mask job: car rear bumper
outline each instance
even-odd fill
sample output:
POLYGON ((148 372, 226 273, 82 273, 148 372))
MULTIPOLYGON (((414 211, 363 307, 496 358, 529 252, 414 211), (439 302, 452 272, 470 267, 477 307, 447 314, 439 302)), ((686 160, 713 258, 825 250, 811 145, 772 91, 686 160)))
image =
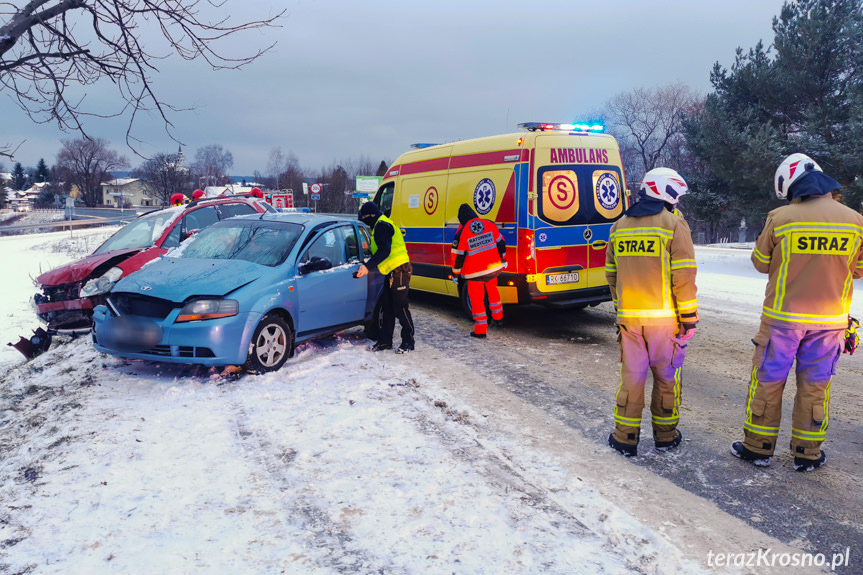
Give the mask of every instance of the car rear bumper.
POLYGON ((259 313, 244 312, 232 317, 177 324, 173 322, 173 314, 163 321, 151 321, 159 327, 161 334, 157 343, 141 348, 136 348, 131 345, 120 346, 111 341, 112 322, 117 320, 104 305, 94 309, 94 320, 93 335, 94 347, 100 352, 131 359, 141 359, 158 362, 196 364, 208 366, 241 365, 246 361, 253 332, 262 317, 259 313))

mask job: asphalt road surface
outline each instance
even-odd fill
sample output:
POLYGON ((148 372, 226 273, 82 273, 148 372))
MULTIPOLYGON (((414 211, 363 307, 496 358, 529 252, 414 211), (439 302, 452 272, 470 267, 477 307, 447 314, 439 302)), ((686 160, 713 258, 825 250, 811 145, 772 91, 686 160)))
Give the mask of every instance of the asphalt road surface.
MULTIPOLYGON (((842 357, 832 385, 830 426, 824 448, 829 458, 824 468, 806 474, 793 471, 790 449, 778 448, 770 468, 757 468, 730 455, 730 443, 741 439, 745 400, 757 319, 735 315, 728 310, 703 308, 697 334, 689 346, 684 371, 681 429, 686 439, 678 451, 662 454, 655 452, 649 426, 649 410, 645 410, 639 456, 620 465, 623 475, 628 464, 638 465, 713 503, 723 510, 776 539, 814 553, 844 552, 848 546, 857 558, 841 573, 863 573, 859 556, 863 551, 863 429, 863 354, 842 357)), ((578 431, 598 446, 604 446, 612 427, 612 401, 619 382, 619 353, 615 338, 613 307, 608 303, 584 310, 560 310, 536 306, 506 307, 504 327, 491 330, 485 342, 468 337, 471 326, 457 300, 413 291, 411 305, 417 329, 417 346, 438 349, 449 359, 472 366, 519 398, 578 431)), ((795 385, 792 373, 785 393, 779 446, 790 443, 790 418, 795 385)))

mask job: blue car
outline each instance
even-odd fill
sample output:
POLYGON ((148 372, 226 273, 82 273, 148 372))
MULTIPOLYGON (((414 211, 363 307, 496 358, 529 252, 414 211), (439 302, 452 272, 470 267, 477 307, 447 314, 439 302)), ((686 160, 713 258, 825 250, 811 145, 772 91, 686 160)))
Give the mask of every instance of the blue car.
POLYGON ((364 324, 368 336, 374 338, 379 324, 383 277, 376 272, 360 279, 353 277, 360 264, 370 256, 370 232, 362 223, 313 214, 267 214, 231 218, 207 227, 167 256, 120 280, 113 288, 105 305, 94 308, 93 340, 97 350, 122 357, 210 366, 243 365, 252 372, 277 371, 292 354, 295 346, 305 340, 364 324))

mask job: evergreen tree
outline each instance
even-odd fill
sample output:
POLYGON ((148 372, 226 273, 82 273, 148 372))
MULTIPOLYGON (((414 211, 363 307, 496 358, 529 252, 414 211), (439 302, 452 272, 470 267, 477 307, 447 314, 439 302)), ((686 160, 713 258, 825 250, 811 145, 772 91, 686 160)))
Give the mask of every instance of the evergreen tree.
MULTIPOLYGON (((786 3, 773 21, 774 41, 769 49, 760 42, 746 53, 739 48, 730 71, 716 64, 710 76, 714 91, 707 97, 703 110, 689 118, 685 125, 688 147, 705 169, 706 201, 717 194, 730 195, 737 219, 744 217, 753 224, 762 220, 769 209, 780 205, 773 192, 773 178, 776 168, 784 157, 795 152, 803 152, 814 158, 826 172, 845 186, 845 198, 858 210, 863 192, 863 116, 863 21, 860 4, 854 0, 799 0, 786 3)), ((695 203, 699 202, 697 193, 692 195, 695 203)))
POLYGON ((26 178, 25 173, 23 167, 19 161, 14 167, 12 174, 13 178, 12 182, 15 190, 24 190, 26 182, 26 178))
POLYGON ((50 171, 43 158, 40 158, 36 168, 35 177, 35 181, 41 183, 50 181, 50 171))

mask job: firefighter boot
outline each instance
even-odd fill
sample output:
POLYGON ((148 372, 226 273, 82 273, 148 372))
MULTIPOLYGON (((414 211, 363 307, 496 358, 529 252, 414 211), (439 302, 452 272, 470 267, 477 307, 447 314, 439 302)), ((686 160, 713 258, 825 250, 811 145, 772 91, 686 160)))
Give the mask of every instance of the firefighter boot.
POLYGON ((683 435, 679 428, 676 432, 676 436, 669 440, 660 440, 655 434, 655 446, 656 450, 662 452, 666 452, 671 450, 679 446, 683 439, 683 435))
POLYGON ((622 455, 626 457, 633 457, 637 455, 637 436, 635 444, 624 443, 616 440, 613 433, 608 436, 608 445, 622 455))

